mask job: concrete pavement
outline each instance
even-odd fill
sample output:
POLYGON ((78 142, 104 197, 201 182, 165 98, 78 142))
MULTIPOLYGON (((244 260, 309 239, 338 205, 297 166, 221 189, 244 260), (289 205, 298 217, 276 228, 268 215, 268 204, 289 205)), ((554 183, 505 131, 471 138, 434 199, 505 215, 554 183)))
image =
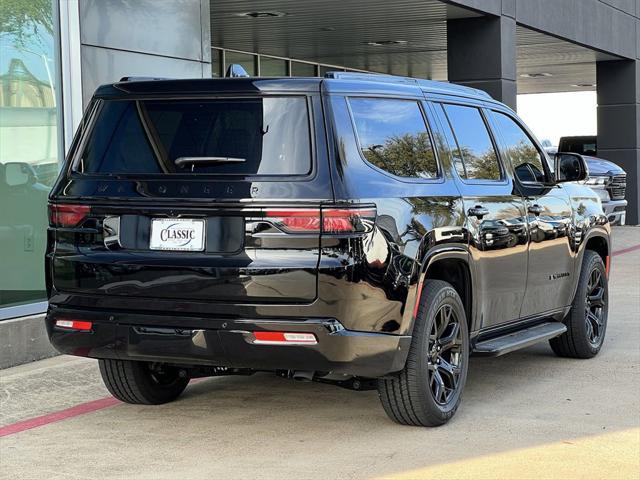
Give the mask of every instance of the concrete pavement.
POLYGON ((177 402, 159 407, 133 406, 109 401, 86 404, 107 397, 95 361, 69 357, 59 357, 0 371, 0 432, 8 433, 0 439, 0 478, 13 479, 194 479, 279 478, 306 479, 405 478, 640 479, 640 249, 640 228, 626 227, 615 231, 613 250, 623 252, 613 258, 608 336, 600 356, 587 361, 556 358, 546 343, 498 359, 473 358, 461 409, 448 425, 435 429, 398 426, 387 419, 374 392, 353 392, 318 383, 299 383, 260 373, 251 377, 211 378, 192 383, 177 402))

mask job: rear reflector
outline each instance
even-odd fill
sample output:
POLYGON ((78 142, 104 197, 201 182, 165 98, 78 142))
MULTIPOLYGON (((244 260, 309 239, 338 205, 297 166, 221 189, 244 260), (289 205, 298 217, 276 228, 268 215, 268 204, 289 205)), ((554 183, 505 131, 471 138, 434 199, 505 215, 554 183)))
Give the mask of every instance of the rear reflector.
POLYGON ((253 332, 254 338, 254 344, 273 345, 312 345, 317 344, 317 339, 313 333, 283 332, 262 331, 260 332, 253 332))
POLYGON ((84 331, 90 331, 92 328, 92 322, 87 321, 73 320, 60 319, 55 321, 55 327, 66 329, 84 331))
POLYGON ((273 209, 268 209, 265 214, 277 226, 282 230, 289 233, 340 233, 361 233, 369 231, 375 222, 376 214, 375 207, 325 208, 319 209, 289 209, 285 210, 273 209))
POLYGON ((49 219, 51 227, 75 227, 83 221, 90 212, 90 207, 85 205, 73 205, 51 204, 49 206, 49 219))

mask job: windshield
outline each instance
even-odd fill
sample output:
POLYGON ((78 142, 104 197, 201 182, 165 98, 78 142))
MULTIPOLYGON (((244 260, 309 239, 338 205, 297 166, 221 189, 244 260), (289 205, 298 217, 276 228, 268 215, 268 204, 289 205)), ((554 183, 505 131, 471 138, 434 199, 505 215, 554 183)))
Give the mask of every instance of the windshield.
POLYGON ((307 175, 311 169, 309 121, 306 98, 302 97, 270 97, 264 98, 208 100, 102 100, 95 122, 76 165, 76 171, 87 174, 184 174, 196 173, 234 175, 307 175))

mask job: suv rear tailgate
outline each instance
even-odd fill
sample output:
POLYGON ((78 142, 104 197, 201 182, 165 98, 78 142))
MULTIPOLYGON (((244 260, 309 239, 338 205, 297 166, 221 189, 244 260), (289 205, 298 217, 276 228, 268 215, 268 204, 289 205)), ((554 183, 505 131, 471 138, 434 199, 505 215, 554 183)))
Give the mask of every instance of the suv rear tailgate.
POLYGON ((251 96, 192 98, 177 100, 130 98, 95 100, 86 122, 87 128, 80 133, 65 169, 50 196, 52 221, 49 250, 50 287, 56 291, 150 299, 155 298, 247 304, 313 302, 317 294, 317 269, 320 253, 320 231, 290 232, 272 220, 271 212, 310 208, 319 211, 321 205, 334 200, 327 165, 322 115, 318 93, 257 96, 254 88, 251 96), (72 224, 55 223, 65 217, 54 212, 79 206, 88 210, 72 224), (193 246, 167 242, 168 237, 196 236, 193 246))

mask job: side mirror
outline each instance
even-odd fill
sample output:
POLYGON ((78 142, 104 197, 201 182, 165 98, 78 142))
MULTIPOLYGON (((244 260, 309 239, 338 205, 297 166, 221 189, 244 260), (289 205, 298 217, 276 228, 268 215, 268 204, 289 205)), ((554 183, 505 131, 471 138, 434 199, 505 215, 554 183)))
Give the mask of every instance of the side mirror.
POLYGON ((29 164, 22 162, 9 162, 4 164, 4 181, 8 187, 14 187, 34 184, 37 180, 35 172, 29 164))
POLYGON ((582 181, 588 179, 588 170, 586 162, 580 154, 560 152, 555 154, 555 177, 557 183, 582 181))

